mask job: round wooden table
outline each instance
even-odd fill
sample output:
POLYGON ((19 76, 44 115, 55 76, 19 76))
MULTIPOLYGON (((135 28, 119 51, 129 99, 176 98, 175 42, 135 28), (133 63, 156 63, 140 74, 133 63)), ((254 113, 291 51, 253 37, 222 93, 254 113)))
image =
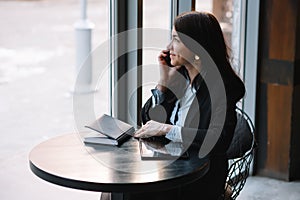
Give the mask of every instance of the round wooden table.
POLYGON ((185 160, 160 160, 142 161, 140 157, 139 147, 139 143, 137 139, 132 138, 119 147, 102 145, 87 145, 83 143, 79 134, 74 133, 53 138, 41 143, 32 149, 29 156, 30 166, 33 173, 39 177, 49 182, 59 185, 72 188, 91 191, 110 192, 114 194, 115 199, 122 199, 122 195, 117 194, 129 193, 137 191, 152 192, 176 187, 196 180, 202 176, 208 171, 209 165, 209 161, 205 159, 199 159, 196 152, 191 154, 189 159, 185 160))

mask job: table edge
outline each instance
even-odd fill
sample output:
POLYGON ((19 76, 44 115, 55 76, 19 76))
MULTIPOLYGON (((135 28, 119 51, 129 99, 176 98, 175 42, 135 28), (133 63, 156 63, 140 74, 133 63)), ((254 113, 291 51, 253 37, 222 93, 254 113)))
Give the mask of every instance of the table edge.
POLYGON ((193 172, 182 176, 171 179, 154 182, 142 183, 124 183, 120 184, 120 183, 115 184, 107 183, 100 183, 90 182, 65 178, 49 173, 41 169, 36 166, 30 160, 29 162, 30 168, 33 173, 41 179, 51 183, 57 185, 70 188, 84 190, 88 191, 107 192, 124 192, 122 193, 140 191, 147 192, 171 189, 197 180, 207 173, 209 169, 209 159, 205 164, 193 172))

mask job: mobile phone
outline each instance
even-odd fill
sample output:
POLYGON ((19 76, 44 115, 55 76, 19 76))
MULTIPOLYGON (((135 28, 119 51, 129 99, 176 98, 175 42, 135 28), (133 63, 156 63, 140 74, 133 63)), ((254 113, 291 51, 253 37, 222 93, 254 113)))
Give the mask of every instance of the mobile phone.
POLYGON ((165 54, 167 54, 164 58, 164 59, 166 63, 169 67, 175 67, 171 64, 170 51, 169 51, 165 54))

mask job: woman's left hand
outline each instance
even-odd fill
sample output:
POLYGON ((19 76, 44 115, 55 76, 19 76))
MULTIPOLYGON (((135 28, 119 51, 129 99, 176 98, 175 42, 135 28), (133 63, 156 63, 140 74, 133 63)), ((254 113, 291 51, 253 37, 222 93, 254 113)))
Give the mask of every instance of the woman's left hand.
POLYGON ((166 124, 161 123, 156 121, 150 120, 135 133, 134 137, 141 138, 146 138, 154 136, 162 136, 169 132, 172 127, 172 125, 166 124))

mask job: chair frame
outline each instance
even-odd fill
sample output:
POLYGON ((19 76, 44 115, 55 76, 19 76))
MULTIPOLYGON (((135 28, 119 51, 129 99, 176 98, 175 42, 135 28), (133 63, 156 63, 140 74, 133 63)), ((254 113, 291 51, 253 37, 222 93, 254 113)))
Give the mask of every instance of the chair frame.
POLYGON ((249 127, 252 134, 252 141, 251 148, 242 156, 237 158, 229 159, 229 165, 228 172, 223 199, 226 200, 235 200, 240 193, 244 186, 246 182, 247 177, 248 178, 252 160, 253 160, 254 154, 255 149, 257 145, 255 138, 255 128, 253 123, 248 115, 241 109, 237 107, 236 110, 237 114, 239 114, 245 119, 248 124, 249 127))

